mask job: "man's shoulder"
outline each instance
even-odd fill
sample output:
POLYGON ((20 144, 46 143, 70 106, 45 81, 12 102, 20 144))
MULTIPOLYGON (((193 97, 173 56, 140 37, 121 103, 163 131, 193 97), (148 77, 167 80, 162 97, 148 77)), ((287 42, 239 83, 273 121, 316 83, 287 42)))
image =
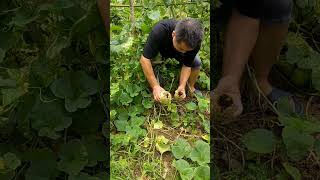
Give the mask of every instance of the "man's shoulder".
POLYGON ((155 24, 154 28, 159 30, 161 29, 169 31, 173 30, 178 21, 175 19, 166 19, 162 20, 155 24))
POLYGON ((157 23, 160 24, 174 25, 178 22, 176 19, 164 19, 162 20, 161 20, 157 23))

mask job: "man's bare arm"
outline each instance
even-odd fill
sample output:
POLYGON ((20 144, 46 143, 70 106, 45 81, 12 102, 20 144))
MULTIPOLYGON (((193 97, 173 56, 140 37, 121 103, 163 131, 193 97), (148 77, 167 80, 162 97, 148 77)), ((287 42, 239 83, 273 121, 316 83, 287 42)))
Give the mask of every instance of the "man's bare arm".
POLYGON ((183 65, 181 70, 180 77, 179 87, 183 88, 184 89, 189 78, 191 73, 191 67, 186 67, 188 66, 183 65))
POLYGON ((142 67, 144 73, 148 81, 151 88, 154 89, 154 87, 159 86, 160 86, 156 78, 152 67, 151 60, 146 58, 142 55, 140 61, 140 63, 142 67))
POLYGON ((104 23, 107 34, 109 34, 109 26, 108 28, 109 20, 108 16, 109 14, 109 0, 97 0, 98 7, 102 18, 104 23))

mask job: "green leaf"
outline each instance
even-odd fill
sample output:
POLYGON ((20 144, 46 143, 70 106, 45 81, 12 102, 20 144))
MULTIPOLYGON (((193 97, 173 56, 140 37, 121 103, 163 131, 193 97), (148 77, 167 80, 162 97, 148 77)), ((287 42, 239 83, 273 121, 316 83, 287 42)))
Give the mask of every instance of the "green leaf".
POLYGON ((209 100, 207 99, 198 98, 198 102, 199 110, 202 112, 204 112, 208 110, 209 108, 209 100))
POLYGON ((88 154, 88 162, 87 166, 92 167, 96 166, 98 161, 99 162, 100 162, 108 160, 107 153, 108 149, 103 143, 102 139, 100 140, 93 137, 84 137, 82 141, 87 150, 88 154))
POLYGON ((312 121, 305 119, 293 117, 283 116, 279 116, 278 118, 282 125, 287 126, 293 127, 295 129, 303 133, 311 134, 313 133, 320 132, 320 123, 316 121, 312 121))
POLYGON ((11 79, 2 79, 0 76, 0 87, 16 87, 16 81, 11 79))
POLYGON ((9 24, 12 25, 18 26, 20 27, 24 27, 26 24, 30 23, 35 20, 38 16, 36 15, 34 15, 34 11, 29 10, 25 8, 21 7, 17 12, 16 10, 16 15, 14 16, 9 24))
POLYGON ((195 142, 195 147, 190 154, 190 156, 189 156, 192 161, 196 161, 199 165, 205 165, 210 162, 210 148, 209 144, 204 142, 205 141, 199 140, 195 142))
POLYGON ((320 91, 320 70, 318 69, 313 69, 312 72, 312 84, 315 89, 319 91, 320 91))
POLYGON ((129 111, 128 114, 130 117, 134 117, 138 115, 139 115, 144 112, 144 108, 140 105, 133 105, 135 106, 130 106, 128 110, 129 111))
POLYGON ((16 154, 9 152, 6 153, 2 156, 0 158, 0 174, 8 173, 9 172, 14 170, 20 166, 21 165, 21 161, 20 160, 16 155, 16 154))
POLYGON ((298 48, 294 46, 289 46, 287 54, 287 62, 291 63, 289 64, 294 64, 299 62, 300 60, 304 58, 305 54, 305 52, 300 48, 298 48))
POLYGON ((173 162, 173 166, 178 170, 182 180, 191 180, 193 178, 194 174, 194 169, 190 166, 188 162, 182 159, 178 160, 173 162))
POLYGON ((61 107, 62 104, 57 101, 55 101, 48 103, 39 102, 39 99, 37 105, 33 108, 32 112, 29 117, 31 124, 32 128, 36 129, 38 132, 39 136, 45 136, 53 139, 57 139, 62 136, 58 133, 58 132, 63 130, 67 128, 71 125, 72 121, 72 118, 67 116, 62 106, 61 107))
POLYGON ((99 13, 95 7, 95 4, 93 4, 93 5, 87 13, 75 22, 71 29, 71 34, 74 36, 80 37, 81 35, 85 35, 98 27, 103 27, 104 25, 100 18, 99 13))
POLYGON ((10 49, 16 45, 19 34, 15 33, 17 32, 12 32, 10 31, 6 32, 0 31, 0 48, 6 51, 6 50, 10 49))
POLYGON ((209 166, 200 166, 196 168, 195 167, 194 175, 194 179, 197 180, 210 180, 210 170, 209 166))
POLYGON ((309 149, 313 146, 314 142, 314 138, 311 135, 303 133, 294 128, 290 126, 288 126, 283 129, 282 135, 284 143, 286 146, 288 156, 293 160, 297 160, 296 161, 303 159, 306 156, 309 151, 309 149))
POLYGON ((95 176, 91 176, 85 173, 81 173, 77 175, 70 175, 68 178, 68 180, 103 180, 100 178, 95 176))
POLYGON ((315 151, 317 156, 320 157, 320 140, 316 140, 314 144, 314 151, 315 151))
POLYGON ((83 71, 76 71, 74 72, 69 72, 65 73, 63 77, 54 81, 51 85, 50 87, 55 96, 66 99, 65 100, 65 105, 66 109, 70 112, 74 112, 79 108, 84 108, 90 105, 91 104, 91 100, 90 96, 95 94, 98 92, 99 84, 98 86, 98 81, 94 79, 89 76, 83 71))
POLYGON ((4 49, 0 48, 0 62, 1 64, 5 57, 6 53, 6 51, 4 49))
POLYGON ((154 21, 159 19, 160 17, 160 13, 157 9, 156 11, 152 11, 152 12, 148 14, 148 16, 151 20, 155 20, 154 21))
POLYGON ((191 146, 190 145, 186 140, 182 138, 178 138, 175 143, 175 144, 171 146, 172 152, 174 156, 176 159, 180 159, 184 157, 187 157, 190 153, 192 150, 191 146))
POLYGON ((122 92, 121 96, 119 97, 120 99, 120 103, 123 105, 129 105, 129 102, 130 104, 133 100, 134 99, 130 97, 126 92, 122 92))
POLYGON ((55 80, 56 72, 56 68, 48 58, 44 57, 44 55, 40 55, 38 59, 32 62, 30 72, 30 84, 34 85, 35 86, 43 86, 47 87, 55 80))
POLYGON ((55 39, 54 41, 48 49, 47 52, 47 57, 50 59, 52 59, 56 57, 60 54, 61 50, 69 46, 70 44, 70 39, 68 37, 60 35, 58 35, 55 39))
POLYGON ((299 68, 306 69, 314 69, 314 67, 320 66, 320 61, 319 63, 320 55, 320 54, 315 52, 312 52, 309 56, 304 58, 300 59, 297 64, 299 68))
POLYGON ((120 111, 119 109, 118 118, 120 120, 128 121, 129 117, 128 112, 126 110, 120 111))
POLYGON ((78 108, 85 108, 91 104, 91 98, 89 97, 77 97, 79 98, 69 99, 71 98, 66 98, 65 101, 65 106, 66 110, 70 112, 74 112, 77 111, 78 108))
POLYGON ((290 98, 288 97, 280 97, 277 101, 277 106, 276 104, 277 109, 281 115, 285 115, 288 116, 293 115, 295 111, 294 110, 294 106, 290 105, 290 98))
POLYGON ((129 125, 128 122, 129 121, 121 120, 118 120, 114 121, 114 123, 118 131, 126 131, 126 127, 129 125))
POLYGON ((86 149, 82 142, 78 140, 73 140, 64 145, 59 153, 59 156, 61 160, 58 162, 58 169, 70 175, 75 175, 79 173, 87 164, 88 162, 88 154, 86 149))
POLYGON ((170 145, 168 144, 169 140, 162 135, 160 137, 159 135, 156 139, 156 148, 162 155, 165 152, 170 151, 170 145))
POLYGON ((31 161, 31 165, 28 169, 25 175, 26 176, 26 180, 48 180, 56 178, 56 160, 55 155, 51 150, 43 149, 37 149, 36 150, 32 150, 32 151, 27 153, 27 160, 31 161))
POLYGON ((131 116, 130 125, 133 126, 138 127, 144 124, 145 120, 145 117, 143 116, 139 117, 136 116, 132 117, 131 116))
POLYGON ((137 141, 138 138, 144 136, 145 136, 146 132, 147 133, 145 129, 143 129, 136 125, 133 124, 135 123, 130 123, 130 125, 126 127, 126 133, 128 137, 131 137, 129 138, 133 141, 137 141))
POLYGON ((269 153, 273 151, 276 143, 276 139, 272 132, 268 130, 264 129, 254 129, 245 134, 242 138, 243 143, 244 143, 249 150, 258 153, 269 153))
POLYGON ((190 102, 185 105, 188 110, 192 111, 197 109, 197 104, 194 103, 194 102, 190 102))
POLYGON ((142 104, 144 108, 148 109, 152 108, 153 104, 154 104, 152 100, 151 99, 147 99, 145 97, 142 101, 142 104))
POLYGON ((103 106, 100 101, 94 101, 90 106, 85 109, 82 109, 72 114, 72 123, 70 127, 71 130, 77 134, 95 134, 101 127, 102 122, 106 122, 105 120, 106 116, 104 111, 103 106))
POLYGON ((159 122, 155 122, 153 126, 154 129, 162 129, 163 125, 162 121, 157 121, 159 122))
POLYGON ((135 84, 134 85, 130 85, 126 87, 126 89, 127 93, 131 96, 129 97, 134 97, 140 94, 140 93, 142 89, 141 87, 135 84))
POLYGON ((301 180, 301 176, 300 171, 296 168, 292 166, 288 163, 282 163, 286 171, 292 176, 294 180, 301 180))
POLYGON ((1 104, 4 106, 6 106, 12 103, 26 93, 24 89, 20 88, 14 88, 16 89, 11 88, 9 89, 1 89, 3 103, 1 104))

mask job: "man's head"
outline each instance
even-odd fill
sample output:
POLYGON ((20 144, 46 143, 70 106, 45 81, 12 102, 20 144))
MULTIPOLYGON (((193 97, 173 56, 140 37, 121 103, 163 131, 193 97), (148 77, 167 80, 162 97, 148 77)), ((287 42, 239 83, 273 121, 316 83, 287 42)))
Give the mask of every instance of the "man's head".
POLYGON ((176 50, 182 53, 193 50, 194 49, 199 46, 200 46, 202 40, 203 34, 203 29, 201 23, 195 19, 190 18, 186 18, 186 19, 180 21, 176 24, 175 29, 172 33, 173 41, 173 45, 176 50))

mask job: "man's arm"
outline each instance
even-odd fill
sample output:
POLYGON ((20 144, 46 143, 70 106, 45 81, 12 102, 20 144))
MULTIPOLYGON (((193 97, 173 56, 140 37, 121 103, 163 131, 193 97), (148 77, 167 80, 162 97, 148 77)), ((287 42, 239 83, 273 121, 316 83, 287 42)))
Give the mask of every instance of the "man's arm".
POLYGON ((98 7, 102 18, 104 23, 107 34, 109 34, 109 30, 108 32, 109 29, 108 27, 109 21, 108 14, 109 16, 109 1, 107 0, 97 0, 98 7))
POLYGON ((157 101, 159 101, 161 97, 161 92, 164 91, 165 91, 159 84, 154 74, 153 68, 152 67, 151 60, 146 58, 142 55, 140 61, 140 63, 142 67, 144 73, 152 89, 154 99, 157 101))
POLYGON ((142 55, 140 61, 140 63, 142 67, 144 73, 148 81, 151 88, 154 89, 154 87, 159 86, 159 83, 158 83, 156 78, 152 67, 151 60, 146 58, 142 55))
POLYGON ((191 73, 191 67, 190 67, 183 65, 181 70, 180 77, 179 87, 185 89, 185 87, 191 73))

